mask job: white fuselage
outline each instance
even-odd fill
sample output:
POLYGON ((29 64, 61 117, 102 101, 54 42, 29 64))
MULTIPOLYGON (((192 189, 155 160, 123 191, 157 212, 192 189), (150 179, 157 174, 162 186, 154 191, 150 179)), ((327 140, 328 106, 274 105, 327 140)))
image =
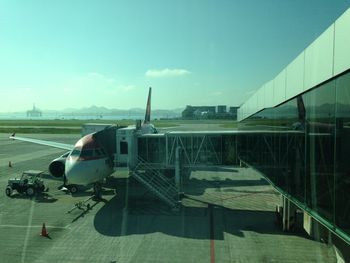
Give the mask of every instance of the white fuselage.
POLYGON ((81 185, 85 185, 97 182, 102 180, 111 174, 113 171, 108 164, 109 162, 108 158, 105 158, 93 160, 75 160, 68 157, 66 163, 65 172, 67 181, 66 183, 70 185, 72 184, 81 185))
POLYGON ((108 176, 113 172, 113 168, 110 160, 104 149, 99 145, 93 137, 93 134, 89 134, 82 138, 76 143, 74 148, 68 156, 66 160, 65 168, 66 182, 67 185, 86 185, 98 182, 102 180, 108 176))

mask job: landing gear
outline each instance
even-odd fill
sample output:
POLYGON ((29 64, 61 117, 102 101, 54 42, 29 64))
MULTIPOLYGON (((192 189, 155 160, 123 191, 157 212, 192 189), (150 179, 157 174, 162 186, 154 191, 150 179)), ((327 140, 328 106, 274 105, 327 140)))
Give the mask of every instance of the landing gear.
POLYGON ((102 188, 101 183, 97 182, 98 183, 94 183, 93 187, 94 191, 94 197, 95 199, 100 200, 102 199, 102 188))
POLYGON ((77 193, 78 189, 76 185, 73 185, 69 186, 69 189, 72 194, 73 194, 77 193))

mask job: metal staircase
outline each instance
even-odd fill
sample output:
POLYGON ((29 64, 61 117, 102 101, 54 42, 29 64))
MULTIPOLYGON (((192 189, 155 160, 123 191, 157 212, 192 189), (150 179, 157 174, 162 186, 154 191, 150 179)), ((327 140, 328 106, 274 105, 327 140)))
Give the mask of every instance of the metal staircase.
POLYGON ((151 165, 144 160, 138 156, 138 162, 132 172, 132 176, 138 181, 148 188, 149 190, 162 200, 172 207, 177 207, 179 203, 178 191, 173 181, 171 181, 151 165))

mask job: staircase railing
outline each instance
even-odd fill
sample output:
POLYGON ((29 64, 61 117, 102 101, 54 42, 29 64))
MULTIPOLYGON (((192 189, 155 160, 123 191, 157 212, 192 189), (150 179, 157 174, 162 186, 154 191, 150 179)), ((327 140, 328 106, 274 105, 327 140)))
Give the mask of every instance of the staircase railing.
POLYGON ((138 156, 137 164, 132 172, 134 178, 145 186, 153 193, 159 198, 165 202, 172 207, 176 207, 179 203, 178 190, 173 182, 170 180, 163 174, 158 170, 144 160, 138 156))

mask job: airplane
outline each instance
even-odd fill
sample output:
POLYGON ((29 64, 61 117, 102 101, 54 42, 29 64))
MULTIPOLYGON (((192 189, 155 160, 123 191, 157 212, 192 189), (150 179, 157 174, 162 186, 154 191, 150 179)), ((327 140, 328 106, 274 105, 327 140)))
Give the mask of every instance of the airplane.
MULTIPOLYGON (((48 170, 52 176, 58 178, 62 177, 63 181, 62 191, 67 189, 72 193, 76 193, 78 190, 78 185, 88 185, 93 184, 94 194, 96 198, 101 198, 101 182, 114 172, 113 155, 108 147, 108 143, 104 139, 109 131, 126 127, 118 126, 111 126, 97 132, 88 134, 80 139, 73 145, 43 140, 22 137, 18 137, 15 133, 10 136, 10 139, 28 142, 57 148, 67 150, 69 151, 54 160, 49 164, 48 170)), ((141 125, 140 130, 142 134, 150 134, 157 133, 157 131, 153 124, 150 123, 151 113, 151 86, 149 90, 146 108, 145 118, 141 125)))

